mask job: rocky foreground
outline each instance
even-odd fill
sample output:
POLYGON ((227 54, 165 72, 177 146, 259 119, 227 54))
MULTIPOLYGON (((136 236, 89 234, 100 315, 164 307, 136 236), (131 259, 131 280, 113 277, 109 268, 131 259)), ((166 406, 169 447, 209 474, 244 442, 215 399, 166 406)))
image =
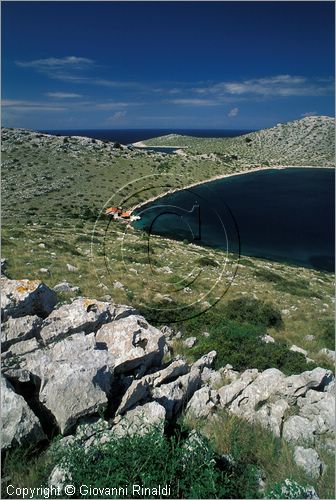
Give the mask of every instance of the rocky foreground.
POLYGON ((24 444, 43 441, 58 433, 66 437, 60 441, 65 445, 78 440, 86 447, 105 442, 112 436, 121 436, 127 433, 144 433, 153 426, 164 428, 173 423, 182 412, 196 419, 216 419, 217 412, 225 410, 250 421, 259 423, 295 446, 295 460, 312 477, 319 477, 323 472, 324 465, 316 450, 322 447, 332 449, 335 423, 335 384, 332 372, 322 368, 287 377, 278 369, 235 371, 228 365, 216 372, 213 367, 217 352, 210 352, 191 365, 178 357, 172 358, 170 347, 175 333, 168 327, 154 328, 132 307, 79 297, 68 304, 57 306, 57 294, 39 281, 11 280, 4 276, 1 280, 2 321, 2 370, 1 383, 2 405, 2 445, 5 450, 24 444))

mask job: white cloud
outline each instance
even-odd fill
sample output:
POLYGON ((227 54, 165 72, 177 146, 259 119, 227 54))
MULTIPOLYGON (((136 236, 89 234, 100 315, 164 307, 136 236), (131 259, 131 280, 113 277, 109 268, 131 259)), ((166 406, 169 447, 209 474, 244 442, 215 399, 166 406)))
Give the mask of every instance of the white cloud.
POLYGON ((180 99, 173 99, 169 101, 171 103, 180 105, 195 106, 212 106, 217 105, 219 104, 217 100, 213 99, 209 99, 189 98, 182 98, 180 99))
POLYGON ((48 102, 20 100, 5 99, 1 101, 2 107, 10 109, 16 111, 65 111, 67 108, 63 106, 53 105, 48 102))
POLYGON ((232 108, 228 113, 228 117, 233 117, 237 116, 238 112, 239 112, 239 108, 235 107, 236 108, 232 108))
POLYGON ((315 111, 311 111, 309 112, 307 112, 300 115, 303 117, 316 116, 318 113, 315 111))
POLYGON ((114 101, 116 102, 110 101, 112 102, 106 102, 94 104, 96 109, 107 110, 111 110, 122 107, 126 107, 132 104, 137 104, 139 103, 134 103, 120 102, 114 101))
POLYGON ((95 65, 93 60, 87 58, 74 56, 66 56, 68 57, 59 58, 53 57, 28 61, 15 61, 15 64, 19 67, 32 69, 45 75, 50 78, 66 82, 83 83, 90 78, 83 75, 83 72, 87 70, 92 69, 95 65))
POLYGON ((49 97, 60 99, 74 98, 78 98, 83 97, 82 95, 74 93, 58 92, 49 92, 45 94, 45 95, 49 97))
MULTIPOLYGON (((35 111, 66 111, 70 112, 83 111, 93 112, 108 111, 114 111, 126 114, 126 112, 122 110, 128 107, 141 105, 142 103, 137 102, 109 101, 102 101, 71 99, 58 100, 57 99, 41 101, 4 99, 1 103, 4 109, 10 109, 16 111, 28 111, 26 110, 35 111)), ((65 95, 57 95, 58 98, 65 97, 65 95)), ((115 117, 120 118, 121 114, 115 117)), ((66 97, 70 97, 70 93, 69 95, 66 97)))
POLYGON ((125 111, 118 111, 111 116, 106 119, 106 122, 109 123, 113 123, 122 121, 124 117, 125 117, 127 112, 125 111))
POLYGON ((326 95, 332 93, 334 88, 334 84, 332 79, 311 79, 301 76, 293 76, 286 74, 275 76, 251 79, 240 81, 221 82, 212 84, 206 87, 204 86, 192 89, 199 94, 207 94, 219 96, 257 96, 261 97, 284 96, 315 96, 326 95))
POLYGON ((15 61, 16 65, 20 67, 31 68, 43 71, 54 69, 62 69, 66 68, 77 69, 82 69, 92 65, 94 61, 90 59, 81 57, 71 56, 66 56, 68 57, 58 58, 52 57, 43 59, 39 59, 30 61, 15 61))

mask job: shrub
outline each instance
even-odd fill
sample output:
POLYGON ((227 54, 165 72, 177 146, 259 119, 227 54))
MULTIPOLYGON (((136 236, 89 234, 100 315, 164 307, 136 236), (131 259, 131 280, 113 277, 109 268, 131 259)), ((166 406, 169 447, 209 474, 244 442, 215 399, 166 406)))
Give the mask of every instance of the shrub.
POLYGON ((216 325, 206 329, 210 333, 209 337, 199 337, 198 342, 191 351, 195 358, 199 357, 214 349, 218 352, 215 367, 217 369, 227 364, 231 364, 235 370, 241 371, 250 368, 256 368, 259 370, 264 370, 268 368, 277 368, 287 374, 299 373, 307 369, 307 365, 305 357, 301 354, 296 352, 290 351, 284 342, 270 343, 266 343, 261 340, 264 330, 263 326, 246 323, 240 324, 235 321, 223 320, 216 325))
POLYGON ((10 450, 5 453, 2 462, 3 472, 1 486, 1 492, 2 498, 12 498, 8 495, 6 487, 10 484, 15 487, 26 488, 33 488, 41 485, 47 482, 47 479, 54 465, 50 455, 44 451, 37 448, 31 445, 10 450))
POLYGON ((335 322, 333 318, 325 318, 320 321, 321 335, 321 340, 326 348, 333 350, 335 349, 335 322))
POLYGON ((278 274, 268 270, 264 269, 256 271, 255 275, 265 281, 270 282, 274 284, 274 288, 279 291, 302 297, 313 297, 322 298, 319 294, 309 289, 309 282, 305 279, 301 278, 300 280, 289 280, 278 274))
MULTIPOLYGON (((81 235, 77 236, 76 241, 78 243, 86 242, 91 243, 101 243, 100 239, 96 237, 94 237, 90 234, 79 234, 81 235)), ((77 225, 74 227, 78 227, 77 225)))
POLYGON ((281 312, 270 303, 261 301, 262 300, 244 297, 229 301, 225 307, 224 312, 227 318, 242 323, 248 322, 257 325, 263 325, 267 327, 281 328, 282 324, 281 312))
POLYGON ((218 267, 218 263, 215 260, 208 257, 202 257, 197 260, 197 261, 199 265, 204 266, 214 267, 218 267))
POLYGON ((314 497, 309 493, 310 489, 306 486, 300 485, 296 481, 289 479, 285 479, 283 482, 277 483, 271 488, 266 498, 273 499, 295 499, 310 498, 314 497))
MULTIPOLYGON (((76 495, 80 490, 80 485, 84 484, 89 485, 93 488, 124 488, 128 487, 128 494, 123 495, 122 489, 117 495, 104 494, 99 498, 128 498, 132 496, 132 485, 140 485, 144 488, 156 488, 160 485, 170 485, 170 494, 165 498, 246 498, 248 494, 256 494, 256 482, 254 470, 249 467, 223 467, 219 458, 208 440, 197 435, 187 443, 175 437, 168 438, 156 430, 142 436, 136 435, 119 438, 112 438, 107 444, 96 447, 91 446, 86 452, 82 446, 75 445, 66 449, 62 459, 66 469, 71 473, 72 479, 71 483, 76 487, 76 495)), ((150 493, 137 495, 132 498, 153 498, 150 493)))
POLYGON ((65 253, 68 253, 72 255, 80 256, 81 254, 75 247, 74 245, 64 240, 59 239, 57 238, 49 245, 55 247, 55 251, 60 250, 65 253))

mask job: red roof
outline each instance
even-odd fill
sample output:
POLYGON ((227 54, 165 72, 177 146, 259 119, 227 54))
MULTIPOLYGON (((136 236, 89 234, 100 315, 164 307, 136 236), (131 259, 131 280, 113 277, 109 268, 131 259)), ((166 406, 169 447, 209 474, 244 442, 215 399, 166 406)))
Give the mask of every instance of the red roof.
POLYGON ((121 213, 121 210, 116 207, 109 207, 111 208, 107 208, 105 213, 107 214, 116 213, 121 213))

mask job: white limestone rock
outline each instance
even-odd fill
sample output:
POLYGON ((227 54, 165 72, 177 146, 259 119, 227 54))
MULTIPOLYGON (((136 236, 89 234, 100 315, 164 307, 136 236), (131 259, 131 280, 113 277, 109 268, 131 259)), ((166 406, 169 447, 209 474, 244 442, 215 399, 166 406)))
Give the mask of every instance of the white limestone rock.
POLYGON ((5 449, 24 444, 31 444, 36 443, 47 438, 37 417, 29 407, 24 398, 20 395, 16 394, 11 384, 5 377, 1 376, 1 438, 2 448, 5 449))
POLYGON ((290 351, 300 353, 304 355, 306 357, 308 354, 309 353, 305 350, 295 345, 293 345, 290 347, 290 351))
POLYGON ((113 359, 108 351, 97 349, 93 333, 86 336, 83 332, 71 335, 67 338, 44 349, 36 351, 25 356, 22 368, 27 370, 32 376, 40 380, 39 400, 53 415, 60 430, 63 435, 69 432, 80 417, 91 415, 106 408, 108 400, 107 396, 111 388, 113 368, 113 359))
POLYGON ((314 433, 316 429, 315 424, 310 421, 309 419, 299 415, 295 415, 290 417, 284 422, 283 429, 282 437, 287 441, 295 443, 304 443, 309 442, 313 443, 315 438, 314 433))
POLYGON ((105 344, 110 353, 113 354, 115 361, 115 373, 123 373, 128 372, 137 368, 141 365, 146 369, 154 365, 160 365, 164 352, 164 348, 166 341, 164 334, 156 328, 150 325, 142 316, 136 315, 131 315, 103 325, 96 334, 96 340, 98 343, 105 344))
POLYGON ((115 425, 112 429, 113 436, 121 437, 125 435, 143 435, 154 429, 159 429, 161 433, 163 433, 166 415, 166 411, 163 406, 156 402, 150 402, 140 406, 139 406, 127 412, 123 417, 119 417, 114 421, 115 425))
POLYGON ((53 311, 43 322, 40 336, 45 344, 49 343, 72 334, 80 332, 90 333, 96 330, 103 324, 111 320, 110 304, 106 302, 102 302, 95 300, 83 298, 77 298, 70 304, 66 304, 53 311))
POLYGON ((227 407, 238 397, 239 397, 246 388, 249 385, 257 378, 258 374, 258 370, 254 369, 250 370, 245 370, 239 378, 235 380, 231 383, 220 388, 218 392, 220 399, 220 403, 223 408, 227 407))
POLYGON ((42 323, 42 319, 37 316, 28 316, 16 318, 9 318, 6 322, 2 324, 1 333, 1 351, 3 352, 13 345, 19 342, 25 341, 31 339, 40 331, 42 323))
POLYGON ((205 386, 200 389, 196 391, 188 403, 186 411, 187 415, 190 415, 197 418, 207 418, 214 413, 219 406, 219 396, 216 390, 212 390, 207 386, 205 386))
POLYGON ((189 337, 183 341, 183 345, 187 348, 191 348, 196 344, 197 340, 197 338, 195 337, 189 337))
POLYGON ((296 446, 294 450, 294 459, 297 465, 303 468, 308 475, 317 480, 322 474, 323 468, 323 464, 316 450, 312 448, 305 448, 301 446, 296 446))
POLYGON ((152 391, 152 398, 160 404, 166 409, 168 419, 172 418, 178 414, 183 406, 185 405, 195 392, 195 391, 199 389, 201 385, 201 373, 199 368, 193 367, 189 373, 180 377, 171 383, 162 385, 159 387, 155 387, 152 391))
POLYGON ((4 321, 11 317, 15 318, 27 315, 45 317, 50 314, 57 302, 57 298, 56 293, 41 282, 37 280, 12 280, 2 276, 1 281, 1 318, 4 321))

